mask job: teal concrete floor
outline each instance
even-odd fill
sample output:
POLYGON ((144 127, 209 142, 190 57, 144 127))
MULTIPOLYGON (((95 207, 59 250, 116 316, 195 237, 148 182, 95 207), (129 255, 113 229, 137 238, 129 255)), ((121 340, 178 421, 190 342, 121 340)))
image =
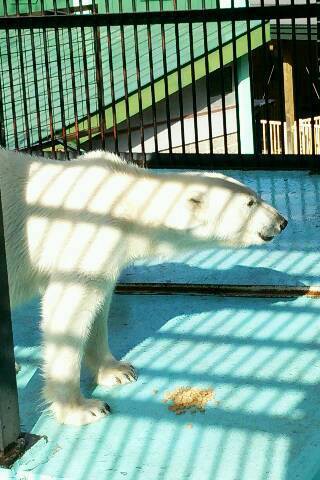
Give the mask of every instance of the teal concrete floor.
MULTIPOLYGON (((139 380, 134 384, 114 388, 107 391, 93 386, 87 373, 83 374, 82 388, 85 394, 107 400, 112 409, 112 415, 99 423, 79 428, 58 425, 43 409, 40 399, 41 381, 40 364, 39 301, 35 301, 14 312, 15 355, 22 368, 18 377, 22 429, 44 437, 8 470, 0 469, 0 479, 16 479, 129 480, 270 480, 320 480, 320 300, 307 298, 281 299, 229 298, 203 296, 156 296, 115 295, 111 313, 111 344, 114 354, 133 363, 139 371, 139 380), (174 415, 162 401, 165 393, 177 386, 212 387, 215 393, 215 400, 208 405, 205 413, 174 415)), ((212 251, 199 254, 192 252, 183 258, 185 265, 179 263, 182 257, 161 265, 154 262, 135 266, 125 272, 122 278, 128 281, 188 281, 290 285, 320 285, 320 267, 318 245, 318 228, 320 224, 318 195, 320 178, 303 173, 232 172, 234 175, 258 189, 289 217, 289 226, 277 241, 265 247, 236 251, 212 251)))

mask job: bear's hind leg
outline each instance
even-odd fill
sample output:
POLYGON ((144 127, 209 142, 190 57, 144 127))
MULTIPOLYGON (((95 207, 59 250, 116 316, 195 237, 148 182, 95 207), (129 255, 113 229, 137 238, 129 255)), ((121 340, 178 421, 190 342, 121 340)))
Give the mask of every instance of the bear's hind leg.
POLYGON ((106 416, 111 409, 101 401, 93 399, 86 399, 80 395, 80 368, 86 339, 96 312, 104 296, 100 290, 81 283, 68 283, 60 281, 51 281, 45 293, 43 299, 42 313, 43 319, 42 326, 44 338, 44 396, 56 418, 58 422, 71 425, 80 425, 92 423, 106 416))
POLYGON ((108 339, 108 328, 107 323, 114 285, 110 284, 103 304, 96 314, 85 348, 84 361, 92 372, 98 385, 109 387, 121 384, 131 383, 137 379, 137 375, 133 366, 129 363, 117 361, 113 356, 109 348, 108 339))

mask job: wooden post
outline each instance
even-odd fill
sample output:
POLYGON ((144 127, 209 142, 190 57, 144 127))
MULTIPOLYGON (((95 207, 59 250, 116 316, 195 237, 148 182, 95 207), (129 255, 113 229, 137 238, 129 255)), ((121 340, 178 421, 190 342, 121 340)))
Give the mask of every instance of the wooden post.
POLYGON ((283 78, 284 86, 285 108, 286 134, 287 142, 287 146, 286 153, 291 154, 298 152, 294 152, 294 127, 295 117, 294 94, 293 76, 292 53, 292 48, 289 42, 284 41, 282 42, 283 62, 283 78))

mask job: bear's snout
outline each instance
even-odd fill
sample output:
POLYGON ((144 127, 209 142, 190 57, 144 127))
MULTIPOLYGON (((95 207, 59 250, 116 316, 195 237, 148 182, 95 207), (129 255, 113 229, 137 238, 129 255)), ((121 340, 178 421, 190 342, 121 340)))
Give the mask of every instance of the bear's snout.
POLYGON ((288 224, 288 222, 284 217, 280 223, 280 230, 283 231, 286 227, 288 224))

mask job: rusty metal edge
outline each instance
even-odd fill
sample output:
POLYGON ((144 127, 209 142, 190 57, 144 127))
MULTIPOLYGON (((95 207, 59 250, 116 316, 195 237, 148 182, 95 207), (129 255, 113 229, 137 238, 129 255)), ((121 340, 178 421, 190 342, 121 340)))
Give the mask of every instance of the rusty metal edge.
POLYGON ((197 284, 166 283, 118 283, 115 289, 115 293, 120 294, 164 295, 175 295, 179 294, 188 295, 204 295, 227 296, 247 297, 288 298, 305 296, 315 298, 320 298, 320 286, 277 286, 271 285, 239 285, 197 284))

